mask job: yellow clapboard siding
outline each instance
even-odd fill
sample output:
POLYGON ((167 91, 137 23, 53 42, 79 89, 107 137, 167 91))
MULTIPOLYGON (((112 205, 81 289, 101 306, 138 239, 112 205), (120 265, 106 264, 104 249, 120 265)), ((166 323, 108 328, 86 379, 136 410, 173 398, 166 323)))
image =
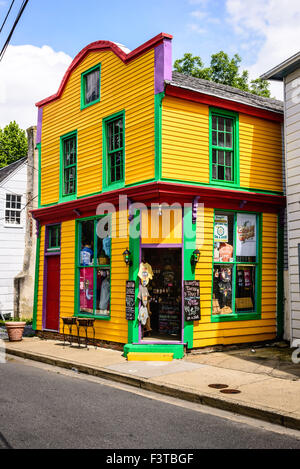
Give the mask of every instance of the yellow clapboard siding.
POLYGON ((165 178, 209 183, 209 139, 208 116, 208 106, 190 102, 186 102, 180 99, 167 96, 163 99, 162 112, 162 176, 165 178), (173 163, 176 158, 176 164, 173 163))
POLYGON ((280 123, 270 122, 256 117, 240 114, 239 119, 240 170, 240 185, 243 187, 255 188, 263 190, 267 190, 282 191, 282 160, 281 127, 280 123), (268 172, 268 178, 263 177, 263 170, 268 172), (256 169, 261 167, 261 172, 256 169), (269 177, 271 173, 272 178, 269 177))
POLYGON ((59 195, 60 136, 77 129, 78 146, 77 169, 77 195, 82 196, 102 190, 102 119, 119 111, 125 110, 125 184, 132 184, 142 180, 153 179, 154 173, 154 51, 152 49, 126 65, 112 51, 90 52, 74 70, 70 76, 60 99, 44 106, 43 117, 41 161, 41 204, 48 204, 58 202, 59 195), (80 111, 81 73, 101 62, 101 98, 100 102, 80 111), (142 164, 137 164, 137 154, 142 164))

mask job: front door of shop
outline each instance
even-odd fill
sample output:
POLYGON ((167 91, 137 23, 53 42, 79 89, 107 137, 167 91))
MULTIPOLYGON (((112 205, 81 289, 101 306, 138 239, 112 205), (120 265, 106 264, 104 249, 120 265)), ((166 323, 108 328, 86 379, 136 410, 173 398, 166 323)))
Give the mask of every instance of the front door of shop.
POLYGON ((141 259, 151 265, 153 272, 153 278, 149 283, 147 288, 150 296, 149 308, 150 312, 150 316, 145 327, 141 327, 140 337, 143 342, 171 342, 169 341, 181 342, 182 338, 182 252, 181 248, 163 247, 151 247, 147 246, 142 248, 141 259))
POLYGON ((54 256, 51 255, 46 258, 47 265, 46 296, 46 308, 45 329, 57 331, 59 330, 59 311, 60 289, 60 255, 54 256))

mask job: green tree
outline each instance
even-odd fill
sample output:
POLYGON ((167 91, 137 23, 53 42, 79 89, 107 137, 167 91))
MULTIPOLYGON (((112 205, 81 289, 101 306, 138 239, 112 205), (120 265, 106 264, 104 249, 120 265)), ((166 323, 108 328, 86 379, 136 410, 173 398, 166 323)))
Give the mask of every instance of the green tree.
POLYGON ((8 124, 4 129, 0 129, 0 168, 8 165, 26 156, 27 156, 28 146, 26 134, 24 130, 20 129, 19 125, 14 121, 8 124))
POLYGON ((204 67, 202 60, 199 56, 194 56, 190 53, 185 53, 182 59, 177 59, 174 63, 174 70, 194 77, 200 78, 241 89, 241 90, 250 92, 259 96, 270 97, 269 85, 268 81, 260 79, 252 80, 249 85, 249 74, 247 70, 240 72, 241 57, 236 53, 231 59, 225 51, 221 51, 211 55, 210 67, 204 67))

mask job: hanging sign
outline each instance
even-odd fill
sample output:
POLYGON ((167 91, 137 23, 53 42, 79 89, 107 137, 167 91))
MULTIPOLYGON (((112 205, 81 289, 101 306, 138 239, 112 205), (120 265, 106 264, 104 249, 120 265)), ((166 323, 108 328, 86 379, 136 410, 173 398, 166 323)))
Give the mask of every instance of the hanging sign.
POLYGON ((226 216, 220 215, 216 215, 215 217, 214 230, 214 242, 228 242, 228 217, 226 216))
POLYGON ((198 280, 194 280, 190 281, 184 281, 184 312, 186 321, 193 321, 200 320, 201 316, 200 311, 200 286, 198 280))
POLYGON ((236 251, 236 256, 256 257, 256 215, 250 214, 238 213, 237 216, 236 251))
POLYGON ((134 320, 135 318, 135 282, 133 281, 126 281, 126 320, 134 320))

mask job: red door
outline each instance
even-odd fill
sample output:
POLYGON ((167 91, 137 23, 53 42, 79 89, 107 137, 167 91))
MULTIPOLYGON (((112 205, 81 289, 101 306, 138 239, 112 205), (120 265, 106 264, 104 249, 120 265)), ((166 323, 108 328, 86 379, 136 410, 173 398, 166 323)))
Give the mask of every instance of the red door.
POLYGON ((46 309, 46 317, 45 328, 53 330, 58 331, 59 327, 59 311, 60 289, 60 256, 47 256, 47 286, 46 309))

